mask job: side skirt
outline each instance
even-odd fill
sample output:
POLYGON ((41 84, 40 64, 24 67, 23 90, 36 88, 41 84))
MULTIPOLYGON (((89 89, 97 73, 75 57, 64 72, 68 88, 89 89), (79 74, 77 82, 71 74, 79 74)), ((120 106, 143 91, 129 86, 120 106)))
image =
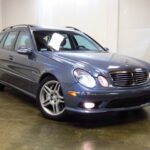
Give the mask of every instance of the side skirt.
POLYGON ((33 94, 20 88, 8 83, 1 81, 0 82, 0 83, 5 85, 8 86, 9 86, 27 95, 35 99, 36 99, 36 95, 33 94))

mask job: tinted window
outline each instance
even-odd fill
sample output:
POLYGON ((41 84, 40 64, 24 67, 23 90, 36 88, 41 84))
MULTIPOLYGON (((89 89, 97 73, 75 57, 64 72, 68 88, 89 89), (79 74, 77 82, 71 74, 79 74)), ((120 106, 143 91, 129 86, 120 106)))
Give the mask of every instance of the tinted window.
POLYGON ((23 48, 31 48, 30 36, 29 35, 27 32, 20 32, 20 33, 17 40, 15 48, 15 50, 23 48))
POLYGON ((0 43, 4 35, 4 33, 0 33, 0 43))
POLYGON ((78 49, 82 49, 91 50, 98 50, 98 49, 91 41, 84 37, 80 35, 74 35, 74 37, 76 41, 78 49))
POLYGON ((69 35, 65 33, 58 32, 46 31, 37 31, 39 32, 34 32, 34 34, 38 50, 41 51, 47 51, 52 49, 50 48, 52 48, 58 51, 61 50, 68 50, 72 49, 71 43, 69 37, 69 35))
POLYGON ((91 38, 88 36, 84 34, 79 34, 75 32, 65 31, 34 31, 34 35, 38 50, 40 51, 44 51, 53 50, 51 49, 58 51, 94 51, 98 52, 100 51, 104 51, 104 49, 96 42, 91 38))
POLYGON ((16 38, 18 34, 18 32, 10 32, 4 44, 4 47, 2 48, 10 50, 13 48, 16 38))
POLYGON ((69 39, 68 36, 66 37, 65 38, 63 42, 65 42, 61 44, 62 46, 61 47, 62 50, 71 49, 71 44, 69 39), (62 45, 62 44, 63 44, 64 45, 62 45))
POLYGON ((1 33, 0 36, 0 49, 2 47, 3 43, 3 41, 5 33, 1 33))

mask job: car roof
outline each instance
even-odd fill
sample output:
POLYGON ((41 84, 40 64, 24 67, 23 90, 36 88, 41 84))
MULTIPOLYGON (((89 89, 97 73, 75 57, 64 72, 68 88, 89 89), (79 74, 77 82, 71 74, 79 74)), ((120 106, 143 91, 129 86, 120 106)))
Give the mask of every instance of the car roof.
POLYGON ((65 27, 51 26, 42 26, 34 25, 20 24, 22 25, 17 25, 8 27, 2 30, 2 32, 9 31, 22 28, 26 29, 24 28, 28 29, 27 28, 34 31, 41 31, 52 30, 67 31, 75 31, 73 32, 77 31, 75 32, 80 32, 80 30, 76 28, 69 26, 65 27))

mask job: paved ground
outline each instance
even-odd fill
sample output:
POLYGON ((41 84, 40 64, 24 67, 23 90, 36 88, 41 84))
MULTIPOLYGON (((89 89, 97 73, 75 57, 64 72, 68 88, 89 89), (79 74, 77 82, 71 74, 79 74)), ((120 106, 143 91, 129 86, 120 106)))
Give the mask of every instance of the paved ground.
POLYGON ((100 116, 92 117, 85 117, 87 118, 81 117, 73 116, 65 122, 58 122, 50 120, 43 118, 37 108, 36 109, 35 101, 29 97, 11 89, 7 89, 3 92, 0 92, 0 150, 150 150, 150 106, 140 111, 135 111, 123 113, 104 114, 100 116))

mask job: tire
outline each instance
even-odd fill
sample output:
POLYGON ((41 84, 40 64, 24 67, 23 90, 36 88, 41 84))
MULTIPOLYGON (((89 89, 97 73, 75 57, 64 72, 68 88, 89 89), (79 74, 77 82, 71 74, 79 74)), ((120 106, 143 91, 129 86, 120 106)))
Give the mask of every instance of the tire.
POLYGON ((44 116, 45 117, 49 119, 58 120, 64 120, 66 114, 65 107, 65 103, 60 84, 55 78, 51 77, 45 77, 41 82, 39 86, 37 97, 37 104, 41 112, 44 116))
POLYGON ((5 85, 1 84, 0 85, 0 91, 4 91, 5 87, 5 85))

